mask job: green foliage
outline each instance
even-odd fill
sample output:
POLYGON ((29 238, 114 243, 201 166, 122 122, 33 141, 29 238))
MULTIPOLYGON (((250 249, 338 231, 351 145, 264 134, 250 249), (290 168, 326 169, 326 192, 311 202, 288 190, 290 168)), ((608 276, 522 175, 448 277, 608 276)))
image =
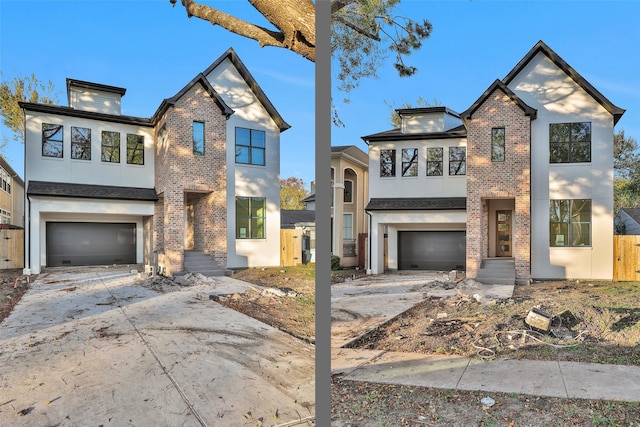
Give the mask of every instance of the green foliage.
MULTIPOLYGON (((631 208, 640 206, 640 161, 639 148, 637 142, 634 138, 625 136, 624 129, 614 134, 614 212, 618 212, 619 209, 624 207, 631 208)), ((617 234, 623 234, 620 229, 617 234)))
POLYGON ((309 193, 305 188, 304 180, 293 177, 285 178, 280 180, 280 197, 281 209, 294 210, 301 210, 305 209, 305 204, 301 201, 310 195, 309 193))
POLYGON ((58 100, 58 96, 54 92, 54 86, 52 82, 45 83, 39 80, 33 75, 27 77, 17 76, 9 80, 2 80, 0 83, 0 114, 3 118, 3 124, 13 132, 15 141, 24 142, 24 115, 18 103, 23 102, 46 104, 55 104, 58 100))
MULTIPOLYGON (((425 19, 417 21, 407 17, 394 15, 394 10, 401 0, 354 0, 352 1, 342 1, 343 6, 332 12, 332 32, 331 45, 333 62, 337 68, 337 89, 347 94, 358 86, 361 78, 378 78, 377 71, 392 52, 395 56, 394 66, 401 77, 413 76, 417 71, 417 67, 405 64, 405 57, 421 47, 423 41, 431 35, 432 25, 425 19)), ((342 124, 334 110, 333 117, 334 124, 342 124)), ((338 0, 333 0, 332 5, 338 3, 338 0)), ((343 102, 349 102, 346 97, 343 102)))
POLYGON ((331 266, 331 271, 336 271, 340 269, 340 257, 336 255, 331 255, 331 262, 330 260, 331 266))
POLYGON ((384 103, 388 106, 390 116, 389 119, 389 124, 395 128, 401 128, 401 119, 399 115, 396 110, 401 109, 405 109, 418 108, 440 106, 442 105, 440 101, 434 98, 433 103, 419 96, 414 105, 411 102, 405 101, 398 107, 395 102, 389 102, 385 100, 384 103))

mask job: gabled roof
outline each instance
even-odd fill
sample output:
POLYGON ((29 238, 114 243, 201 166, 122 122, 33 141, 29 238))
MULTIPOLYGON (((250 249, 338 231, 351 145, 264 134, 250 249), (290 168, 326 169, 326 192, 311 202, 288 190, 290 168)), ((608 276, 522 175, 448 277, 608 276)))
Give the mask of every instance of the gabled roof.
POLYGON ((355 145, 349 145, 347 146, 331 146, 331 156, 343 156, 350 157, 351 159, 361 163, 361 166, 368 167, 368 155, 355 145))
POLYGON ((283 209, 281 212, 281 227, 290 226, 297 224, 304 223, 315 223, 315 211, 311 210, 287 210, 283 209))
POLYGON ((444 132, 420 133, 403 133, 400 128, 381 132, 361 137, 366 143, 380 141, 414 140, 436 139, 459 138, 467 137, 467 131, 463 124, 444 132))
POLYGON ((151 120, 155 123, 165 113, 168 108, 172 106, 188 91, 196 84, 200 83, 222 111, 222 112, 227 118, 235 112, 224 102, 224 101, 212 86, 203 73, 200 73, 195 77, 177 93, 171 98, 164 99, 154 114, 151 120))
POLYGON ((317 194, 313 193, 301 201, 305 203, 314 202, 316 201, 316 195, 317 194))
POLYGON ((381 210, 461 210, 466 209, 466 197, 445 197, 441 198, 374 198, 370 199, 369 203, 365 209, 366 211, 381 210))
POLYGON ((512 80, 521 72, 540 51, 566 74, 570 77, 593 98, 604 107, 607 111, 613 115, 614 119, 614 125, 617 123, 626 110, 618 107, 611 102, 595 88, 548 46, 541 40, 525 55, 525 56, 507 75, 502 81, 505 85, 509 85, 512 80))
POLYGON ((490 86, 468 109, 461 113, 461 117, 466 120, 470 119, 473 114, 486 100, 496 89, 499 89, 520 107, 526 116, 530 116, 532 120, 536 118, 537 114, 537 110, 526 104, 522 99, 506 86, 506 84, 497 79, 490 86))
POLYGON ((65 197, 81 198, 102 199, 125 200, 157 201, 158 197, 155 188, 141 188, 84 184, 67 183, 36 181, 29 181, 27 192, 27 196, 42 196, 65 197))
POLYGON ((640 224, 640 208, 621 208, 620 211, 623 211, 631 218, 637 223, 640 224))
POLYGON ((239 57, 233 48, 229 48, 228 50, 209 66, 202 74, 207 75, 220 65, 225 59, 229 59, 259 100, 282 132, 292 127, 287 123, 284 120, 263 91, 239 57))

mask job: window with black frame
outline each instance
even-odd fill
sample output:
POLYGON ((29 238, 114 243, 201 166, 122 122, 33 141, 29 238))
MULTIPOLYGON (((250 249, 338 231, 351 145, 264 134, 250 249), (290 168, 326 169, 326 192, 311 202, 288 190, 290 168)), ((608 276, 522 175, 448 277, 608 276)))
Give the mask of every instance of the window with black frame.
POLYGON ((236 163, 263 166, 265 166, 266 136, 265 132, 260 130, 236 127, 235 135, 236 163))
POLYGON ((591 161, 591 122, 576 122, 574 123, 553 123, 549 125, 549 133, 550 163, 578 163, 591 161))

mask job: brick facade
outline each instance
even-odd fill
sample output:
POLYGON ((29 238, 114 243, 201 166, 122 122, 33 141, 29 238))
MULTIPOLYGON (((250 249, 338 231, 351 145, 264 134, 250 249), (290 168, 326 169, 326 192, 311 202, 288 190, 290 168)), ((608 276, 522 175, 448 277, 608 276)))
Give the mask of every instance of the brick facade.
POLYGON ((496 219, 490 217, 490 205, 492 200, 512 200, 514 207, 512 229, 512 255, 515 259, 516 271, 516 280, 523 281, 530 279, 531 263, 531 249, 530 245, 531 229, 530 207, 531 185, 531 161, 530 156, 531 140, 531 120, 516 103, 500 89, 496 87, 478 107, 467 122, 467 225, 466 271, 468 277, 476 277, 483 258, 489 257, 489 222, 496 219), (492 128, 505 128, 505 162, 491 162, 491 148, 492 128))
POLYGON ((220 108, 201 84, 196 83, 170 107, 158 123, 156 136, 164 126, 166 130, 166 141, 160 141, 157 135, 155 166, 156 189, 161 199, 156 205, 155 238, 155 248, 161 255, 167 274, 172 274, 183 270, 186 231, 185 210, 190 205, 193 211, 193 236, 194 250, 208 252, 220 266, 226 266, 227 241, 226 236, 227 223, 226 210, 226 118, 220 108), (205 146, 204 155, 193 154, 193 121, 204 122, 205 136, 205 146))

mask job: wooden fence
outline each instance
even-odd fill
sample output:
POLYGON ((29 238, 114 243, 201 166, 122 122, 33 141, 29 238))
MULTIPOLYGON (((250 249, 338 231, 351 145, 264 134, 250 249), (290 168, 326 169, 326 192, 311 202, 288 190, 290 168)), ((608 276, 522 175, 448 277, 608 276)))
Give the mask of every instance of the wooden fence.
POLYGON ((24 268, 24 229, 0 229, 0 269, 5 269, 24 268))
POLYGON ((280 264, 281 267, 290 267, 302 264, 302 229, 280 229, 280 236, 281 243, 280 264))
POLYGON ((640 235, 614 235, 614 281, 640 281, 640 235))

